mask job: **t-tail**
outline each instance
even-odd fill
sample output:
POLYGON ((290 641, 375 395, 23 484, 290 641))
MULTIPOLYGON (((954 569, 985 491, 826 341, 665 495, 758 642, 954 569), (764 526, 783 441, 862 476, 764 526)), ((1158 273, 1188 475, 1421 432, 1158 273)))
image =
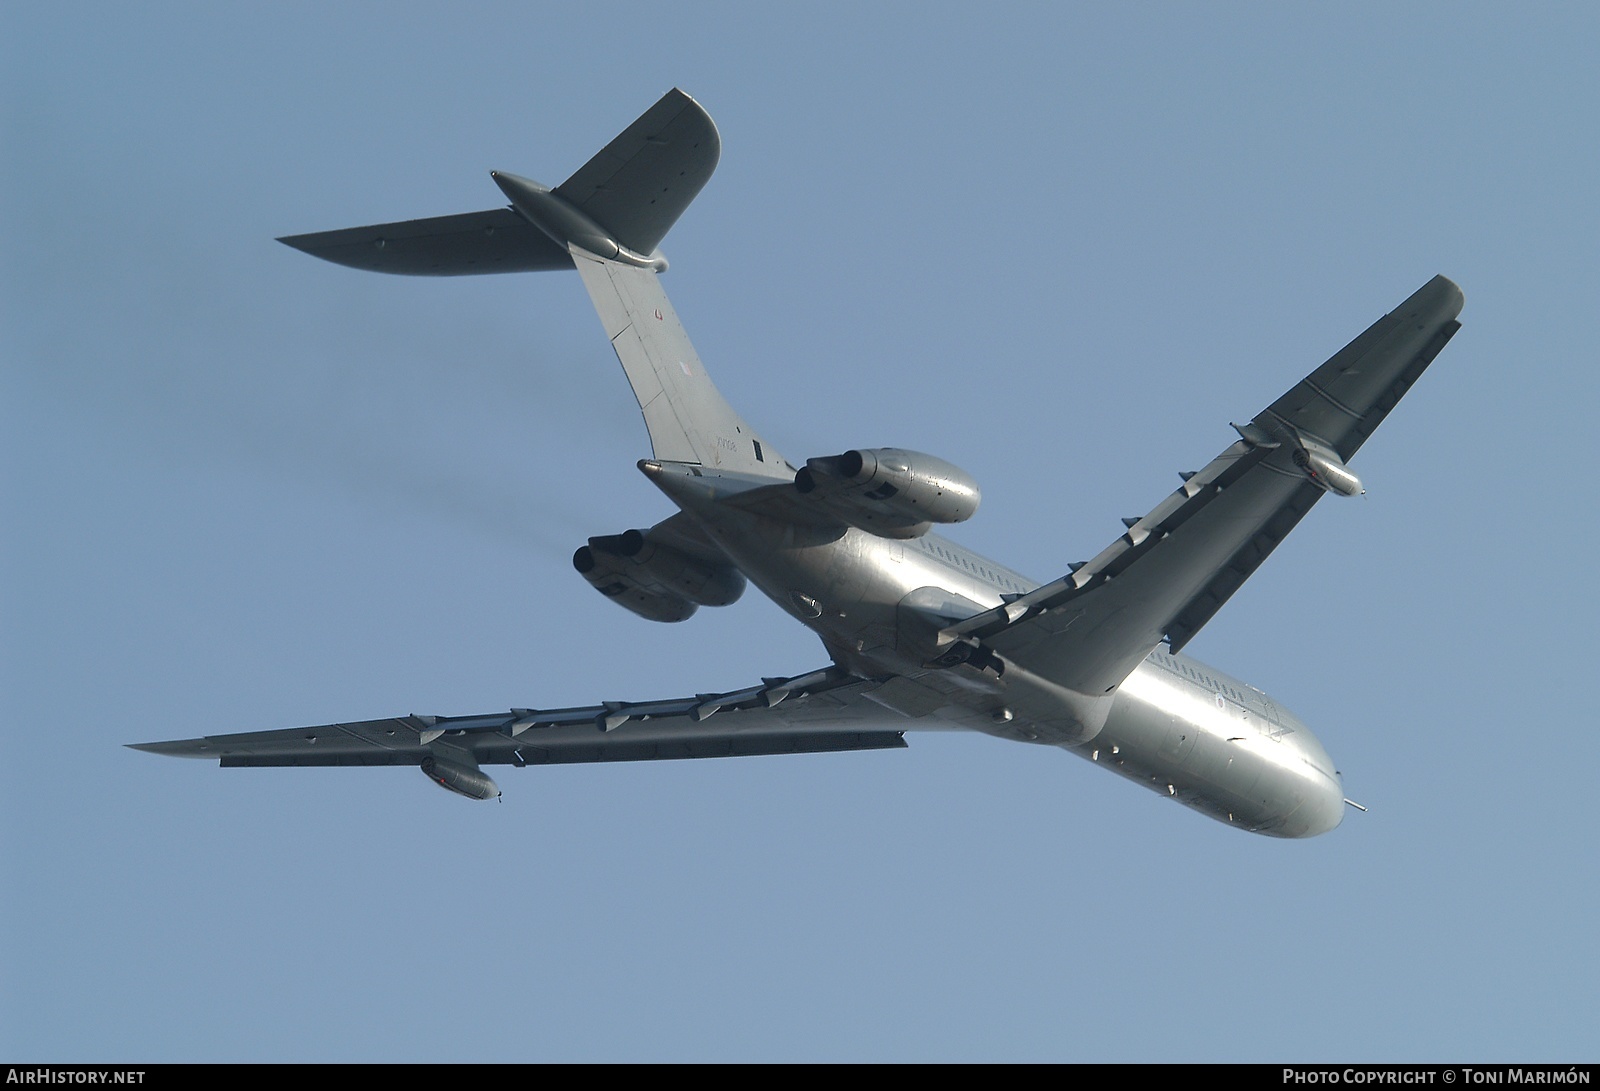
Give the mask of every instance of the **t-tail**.
POLYGON ((674 88, 564 182, 553 189, 510 173, 490 172, 511 205, 485 211, 285 237, 279 241, 314 256, 359 269, 409 275, 451 276, 577 268, 639 403, 657 461, 686 464, 713 472, 789 480, 795 471, 728 404, 707 375, 658 279, 667 266, 658 244, 710 178, 720 157, 721 141, 712 119, 694 99, 674 88))

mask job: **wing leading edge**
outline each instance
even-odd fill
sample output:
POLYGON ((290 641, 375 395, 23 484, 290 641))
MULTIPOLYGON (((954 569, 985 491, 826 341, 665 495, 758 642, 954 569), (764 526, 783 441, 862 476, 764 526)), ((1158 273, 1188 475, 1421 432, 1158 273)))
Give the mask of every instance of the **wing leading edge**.
POLYGON ((1458 330, 1463 297, 1455 283, 1439 275, 1242 427, 1241 437, 1141 519, 1127 521, 1128 531, 1093 559, 1062 578, 945 630, 940 637, 958 659, 980 644, 1077 692, 1092 696, 1111 691, 1164 639, 1175 652, 1185 645, 1268 556, 1325 492, 1295 461, 1296 441, 1336 452, 1343 459, 1355 453, 1458 330))

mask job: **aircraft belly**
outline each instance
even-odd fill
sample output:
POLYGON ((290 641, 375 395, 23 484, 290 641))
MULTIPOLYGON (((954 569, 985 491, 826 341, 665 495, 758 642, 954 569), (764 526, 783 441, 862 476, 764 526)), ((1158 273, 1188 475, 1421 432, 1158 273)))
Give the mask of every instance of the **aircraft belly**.
POLYGON ((927 669, 932 646, 922 647, 939 625, 926 625, 920 614, 968 616, 1000 604, 998 589, 975 579, 968 582, 915 547, 853 528, 800 524, 710 504, 684 506, 760 591, 818 634, 840 665, 863 678, 891 676, 862 695, 911 729, 963 727, 1010 739, 1061 746, 1231 826, 1277 836, 1300 837, 1332 829, 1342 817, 1342 792, 1320 746, 1303 726, 1243 683, 1159 651, 1143 662, 1109 698, 1091 698, 1065 690, 1009 657, 999 678, 967 665, 941 670, 927 669))
POLYGON ((1342 793, 1321 749, 1309 732, 1262 695, 1241 700, 1250 688, 1195 664, 1180 676, 1188 661, 1155 653, 1119 686, 1100 727, 1092 708, 1078 708, 1043 677, 1011 662, 998 681, 964 665, 940 672, 924 669, 928 655, 918 614, 971 614, 999 603, 998 590, 975 580, 969 584, 915 548, 859 530, 799 525, 723 509, 697 511, 708 532, 762 592, 817 633, 843 666, 862 677, 901 675, 863 695, 912 727, 960 726, 1015 740, 1059 745, 1220 821, 1256 832, 1293 837, 1330 830, 1342 816, 1342 793), (1039 684, 1017 689, 1025 675, 1039 684))
POLYGON ((910 592, 930 585, 950 590, 972 604, 971 612, 993 607, 1001 602, 995 590, 977 582, 951 587, 950 573, 897 540, 882 538, 858 529, 788 523, 724 509, 701 509, 691 512, 752 583, 779 606, 818 633, 830 647, 885 658, 882 665, 898 671, 923 665, 921 655, 906 659, 896 609, 910 592))

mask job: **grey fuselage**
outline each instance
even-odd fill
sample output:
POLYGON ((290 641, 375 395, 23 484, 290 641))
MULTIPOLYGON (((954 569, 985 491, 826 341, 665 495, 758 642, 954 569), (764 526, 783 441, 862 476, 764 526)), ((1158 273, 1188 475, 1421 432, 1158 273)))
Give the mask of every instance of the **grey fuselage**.
POLYGON ((1340 778, 1324 748, 1307 727, 1262 691, 1184 655, 1170 655, 1158 646, 1117 689, 1103 725, 1091 738, 1071 741, 1052 736, 1025 713, 1016 713, 1002 686, 969 669, 927 671, 919 638, 939 620, 956 620, 1002 604, 1002 595, 1030 592, 1037 582, 934 534, 899 541, 852 528, 797 525, 717 501, 746 487, 727 477, 680 473, 658 463, 642 463, 645 473, 689 514, 756 586, 783 609, 818 634, 837 662, 861 677, 899 676, 872 697, 902 716, 908 730, 971 729, 1010 739, 1058 746, 1231 826, 1276 837, 1310 837, 1337 827, 1345 809, 1340 778))

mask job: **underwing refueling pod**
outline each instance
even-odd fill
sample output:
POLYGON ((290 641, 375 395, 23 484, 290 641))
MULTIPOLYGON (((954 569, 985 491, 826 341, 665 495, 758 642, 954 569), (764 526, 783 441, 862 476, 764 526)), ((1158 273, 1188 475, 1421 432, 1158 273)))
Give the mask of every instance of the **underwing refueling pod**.
POLYGON ((219 759, 222 766, 408 765, 467 798, 499 798, 499 788, 479 767, 904 748, 907 731, 962 729, 1064 749, 1232 827, 1282 837, 1308 837, 1337 827, 1346 809, 1340 775, 1312 731, 1268 695, 1182 653, 1186 645, 1323 496, 1365 492, 1348 462, 1459 329, 1460 289, 1436 276, 1246 423, 1233 425, 1239 436, 1145 515, 1128 518, 1100 552, 1042 584, 931 531, 973 517, 981 496, 975 480, 944 459, 894 447, 856 449, 794 466, 748 425, 713 385, 661 286, 663 238, 713 174, 722 147, 715 125, 695 100, 674 89, 559 186, 492 171, 506 207, 283 238, 288 246, 359 270, 437 276, 576 270, 642 411, 652 453, 637 466, 677 510, 646 529, 590 537, 572 563, 593 587, 645 620, 674 622, 737 601, 748 583, 820 637, 829 665, 729 691, 460 716, 409 715, 296 729, 245 732, 137 745, 150 753, 219 759))

